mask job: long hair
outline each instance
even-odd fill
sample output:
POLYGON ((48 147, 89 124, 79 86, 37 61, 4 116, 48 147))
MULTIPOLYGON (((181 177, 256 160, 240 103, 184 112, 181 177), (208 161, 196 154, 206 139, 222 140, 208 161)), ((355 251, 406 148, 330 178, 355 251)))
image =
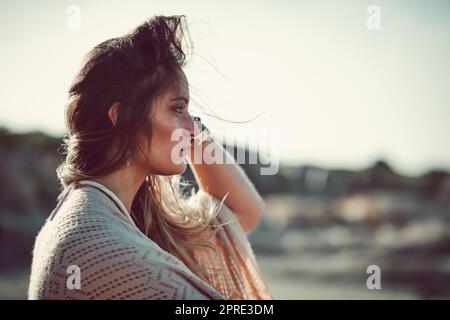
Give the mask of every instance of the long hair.
MULTIPOLYGON (((85 56, 80 70, 75 77, 69 89, 69 97, 65 112, 66 125, 70 133, 63 139, 63 152, 67 156, 57 169, 57 175, 64 191, 72 182, 99 177, 115 171, 126 163, 127 151, 136 152, 138 133, 144 130, 148 145, 151 146, 152 127, 148 118, 141 116, 149 114, 153 102, 178 81, 183 81, 177 71, 186 65, 186 55, 183 49, 183 40, 189 48, 193 47, 186 27, 185 16, 154 16, 124 36, 110 39, 97 45, 85 56), (122 103, 115 126, 110 122, 107 114, 110 106, 118 100, 122 103), (111 157, 111 153, 113 144, 115 152, 111 157)), ((195 209, 201 204, 195 202, 194 197, 186 197, 183 192, 184 185, 180 176, 170 176, 148 175, 138 190, 131 207, 131 215, 139 229, 163 249, 182 259, 191 270, 205 280, 207 270, 200 269, 188 252, 198 246, 204 246, 214 249, 211 240, 220 225, 213 225, 209 222, 219 213, 216 206, 213 211, 195 209)))

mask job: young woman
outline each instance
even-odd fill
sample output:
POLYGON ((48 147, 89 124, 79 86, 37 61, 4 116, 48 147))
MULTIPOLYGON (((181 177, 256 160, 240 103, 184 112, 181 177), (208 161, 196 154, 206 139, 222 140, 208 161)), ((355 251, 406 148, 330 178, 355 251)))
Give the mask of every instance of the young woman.
POLYGON ((124 36, 107 40, 93 48, 87 55, 69 90, 69 100, 65 116, 69 134, 65 141, 66 160, 57 168, 58 177, 63 187, 56 206, 36 238, 28 293, 29 299, 273 299, 263 281, 252 250, 245 234, 258 222, 264 210, 264 202, 244 173, 224 149, 206 134, 198 141, 198 130, 189 112, 189 85, 182 68, 185 64, 185 54, 182 49, 183 40, 187 40, 187 30, 184 16, 155 16, 124 36), (180 176, 186 169, 186 161, 174 161, 174 155, 187 158, 199 185, 199 191, 186 196, 183 192, 180 176), (211 147, 228 158, 225 164, 194 160, 195 149, 211 147), (181 151, 173 152, 181 145, 172 136, 177 129, 183 133, 181 151))

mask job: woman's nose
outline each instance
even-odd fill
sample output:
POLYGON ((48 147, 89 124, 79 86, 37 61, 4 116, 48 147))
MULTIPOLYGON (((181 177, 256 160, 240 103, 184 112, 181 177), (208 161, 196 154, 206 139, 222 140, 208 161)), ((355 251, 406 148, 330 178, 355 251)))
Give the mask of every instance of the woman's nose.
POLYGON ((195 143, 194 142, 194 137, 199 134, 202 130, 202 127, 201 118, 196 116, 190 116, 189 127, 188 131, 189 131, 190 136, 191 140, 191 144, 195 143))
POLYGON ((194 136, 195 132, 195 125, 194 120, 192 116, 188 116, 186 128, 191 136, 191 137, 194 136))

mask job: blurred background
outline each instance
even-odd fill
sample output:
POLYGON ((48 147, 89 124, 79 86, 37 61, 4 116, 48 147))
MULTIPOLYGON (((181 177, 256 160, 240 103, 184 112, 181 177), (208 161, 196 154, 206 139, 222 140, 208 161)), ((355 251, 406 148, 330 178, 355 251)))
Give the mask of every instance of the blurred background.
MULTIPOLYGON (((55 206, 58 187, 55 170, 64 157, 56 152, 66 131, 63 113, 69 85, 87 51, 104 40, 122 35, 155 14, 186 14, 194 46, 193 54, 185 71, 190 82, 192 113, 197 113, 213 132, 231 134, 238 148, 248 155, 258 155, 280 166, 274 175, 261 175, 262 163, 242 165, 266 201, 268 209, 259 224, 248 234, 264 277, 275 299, 450 299, 450 89, 450 3, 446 1, 363 1, 282 1, 266 0, 241 2, 181 1, 18 1, 1 4, 0 98, 0 299, 25 299, 34 239, 45 219, 55 206), (239 130, 277 132, 277 140, 251 144, 239 130), (381 289, 369 289, 367 268, 373 264, 380 268, 381 289), (231 123, 201 114, 208 109, 231 123)), ((192 179, 189 169, 185 175, 192 179)))

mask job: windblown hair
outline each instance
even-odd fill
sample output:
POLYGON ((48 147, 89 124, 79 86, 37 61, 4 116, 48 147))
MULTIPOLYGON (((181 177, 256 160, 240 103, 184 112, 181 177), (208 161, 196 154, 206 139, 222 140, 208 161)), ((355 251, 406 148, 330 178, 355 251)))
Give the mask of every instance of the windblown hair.
MULTIPOLYGON (((147 117, 142 117, 150 113, 153 102, 179 81, 183 81, 178 72, 186 63, 186 55, 183 49, 183 39, 192 48, 185 22, 185 16, 154 16, 124 36, 110 39, 95 46, 85 57, 80 70, 71 84, 65 114, 66 125, 69 133, 63 140, 63 153, 67 155, 65 160, 57 169, 58 178, 64 191, 71 183, 85 179, 92 179, 116 171, 126 163, 127 151, 137 152, 137 135, 143 131, 150 147, 153 127, 147 117), (115 126, 108 118, 108 109, 117 100, 122 103, 115 126), (111 158, 111 150, 116 150, 111 158)), ((132 204, 131 213, 133 219, 141 231, 165 250, 182 259, 191 270, 204 279, 206 270, 201 270, 188 253, 190 249, 200 246, 206 246, 214 249, 209 241, 218 230, 210 223, 217 214, 217 207, 210 211, 194 210, 200 200, 193 195, 186 197, 183 193, 184 185, 180 176, 170 176, 148 175, 140 187, 132 204)))

